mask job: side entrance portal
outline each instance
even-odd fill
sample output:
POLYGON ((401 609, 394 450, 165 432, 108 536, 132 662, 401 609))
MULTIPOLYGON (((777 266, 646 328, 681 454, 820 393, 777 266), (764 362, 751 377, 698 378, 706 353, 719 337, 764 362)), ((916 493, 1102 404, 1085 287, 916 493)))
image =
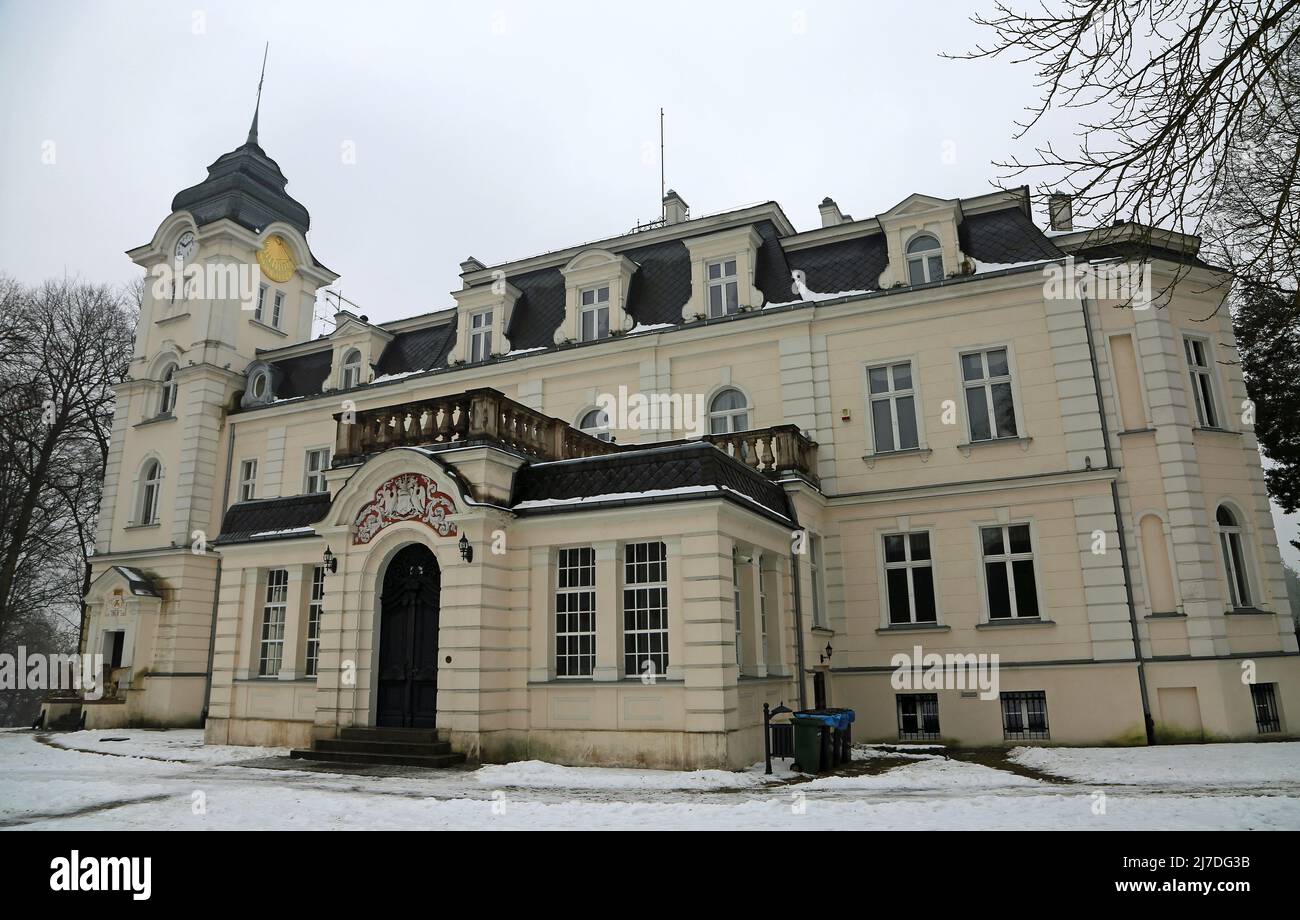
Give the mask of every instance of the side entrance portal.
POLYGON ((388 566, 382 585, 376 725, 382 727, 436 728, 436 714, 439 637, 440 569, 432 552, 422 544, 411 544, 398 551, 388 566))

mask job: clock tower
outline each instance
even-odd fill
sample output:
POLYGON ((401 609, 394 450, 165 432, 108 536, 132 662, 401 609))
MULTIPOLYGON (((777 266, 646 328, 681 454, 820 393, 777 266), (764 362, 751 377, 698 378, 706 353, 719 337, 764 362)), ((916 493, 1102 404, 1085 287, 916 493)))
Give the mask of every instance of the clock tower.
POLYGON ((206 179, 174 196, 171 212, 148 243, 127 253, 146 273, 129 378, 119 385, 95 551, 84 651, 93 655, 111 643, 123 665, 116 683, 126 702, 125 724, 198 724, 206 707, 214 609, 213 592, 219 576, 219 556, 207 546, 217 536, 231 478, 226 414, 247 385, 245 370, 259 352, 310 340, 317 291, 339 277, 314 258, 307 241, 311 216, 286 190, 287 181, 278 164, 265 153, 257 138, 260 98, 245 142, 209 165, 206 179), (124 616, 106 619, 113 597, 125 591, 112 573, 134 572, 151 591, 124 616))

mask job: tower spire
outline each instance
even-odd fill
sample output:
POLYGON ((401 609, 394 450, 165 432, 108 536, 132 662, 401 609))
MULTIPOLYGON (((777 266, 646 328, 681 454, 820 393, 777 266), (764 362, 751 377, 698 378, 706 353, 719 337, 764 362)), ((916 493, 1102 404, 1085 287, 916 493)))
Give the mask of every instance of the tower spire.
POLYGON ((260 100, 265 73, 266 62, 269 49, 269 40, 264 49, 264 57, 257 92, 257 99, 254 113, 247 140, 248 145, 258 146, 258 118, 260 107, 260 100))

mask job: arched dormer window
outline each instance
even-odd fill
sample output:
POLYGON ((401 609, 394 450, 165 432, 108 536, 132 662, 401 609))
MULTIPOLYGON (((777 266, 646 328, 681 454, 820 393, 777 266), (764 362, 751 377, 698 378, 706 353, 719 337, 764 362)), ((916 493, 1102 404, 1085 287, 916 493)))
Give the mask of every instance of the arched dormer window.
POLYGON ((177 403, 178 389, 177 376, 178 368, 175 363, 170 363, 165 368, 160 378, 161 386, 157 415, 162 416, 173 415, 177 403))
POLYGON ((612 435, 609 426, 610 421, 608 415, 604 410, 597 408, 584 413, 580 419, 578 426, 580 430, 587 434, 607 442, 612 441, 612 435))
POLYGON ((139 526, 154 524, 158 522, 159 503, 162 484, 162 473, 160 461, 151 458, 143 466, 140 478, 136 522, 139 526))
POLYGON ((710 434, 725 434, 744 431, 750 429, 749 409, 745 395, 735 388, 727 388, 715 395, 709 407, 710 434))
POLYGON ((909 283, 913 285, 942 280, 945 278, 942 253, 938 239, 928 234, 922 234, 913 239, 907 246, 907 258, 909 283))
POLYGON ((354 348, 348 350, 344 356, 341 373, 341 389, 348 389, 359 386, 361 382, 362 356, 360 350, 354 348))
POLYGON ((1216 514, 1216 521, 1224 567, 1228 582, 1230 603, 1234 609, 1247 608, 1253 605, 1247 559, 1243 543, 1243 530, 1234 512, 1226 505, 1219 505, 1216 514))

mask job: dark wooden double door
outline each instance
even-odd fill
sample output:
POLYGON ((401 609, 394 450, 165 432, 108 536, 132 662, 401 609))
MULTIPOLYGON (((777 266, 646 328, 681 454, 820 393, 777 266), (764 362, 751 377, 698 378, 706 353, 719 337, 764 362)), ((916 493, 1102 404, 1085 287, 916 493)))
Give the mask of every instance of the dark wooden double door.
POLYGON ((389 565, 382 586, 377 710, 376 725, 383 727, 435 728, 436 722, 439 628, 440 571, 433 553, 422 545, 413 544, 400 549, 389 565))

